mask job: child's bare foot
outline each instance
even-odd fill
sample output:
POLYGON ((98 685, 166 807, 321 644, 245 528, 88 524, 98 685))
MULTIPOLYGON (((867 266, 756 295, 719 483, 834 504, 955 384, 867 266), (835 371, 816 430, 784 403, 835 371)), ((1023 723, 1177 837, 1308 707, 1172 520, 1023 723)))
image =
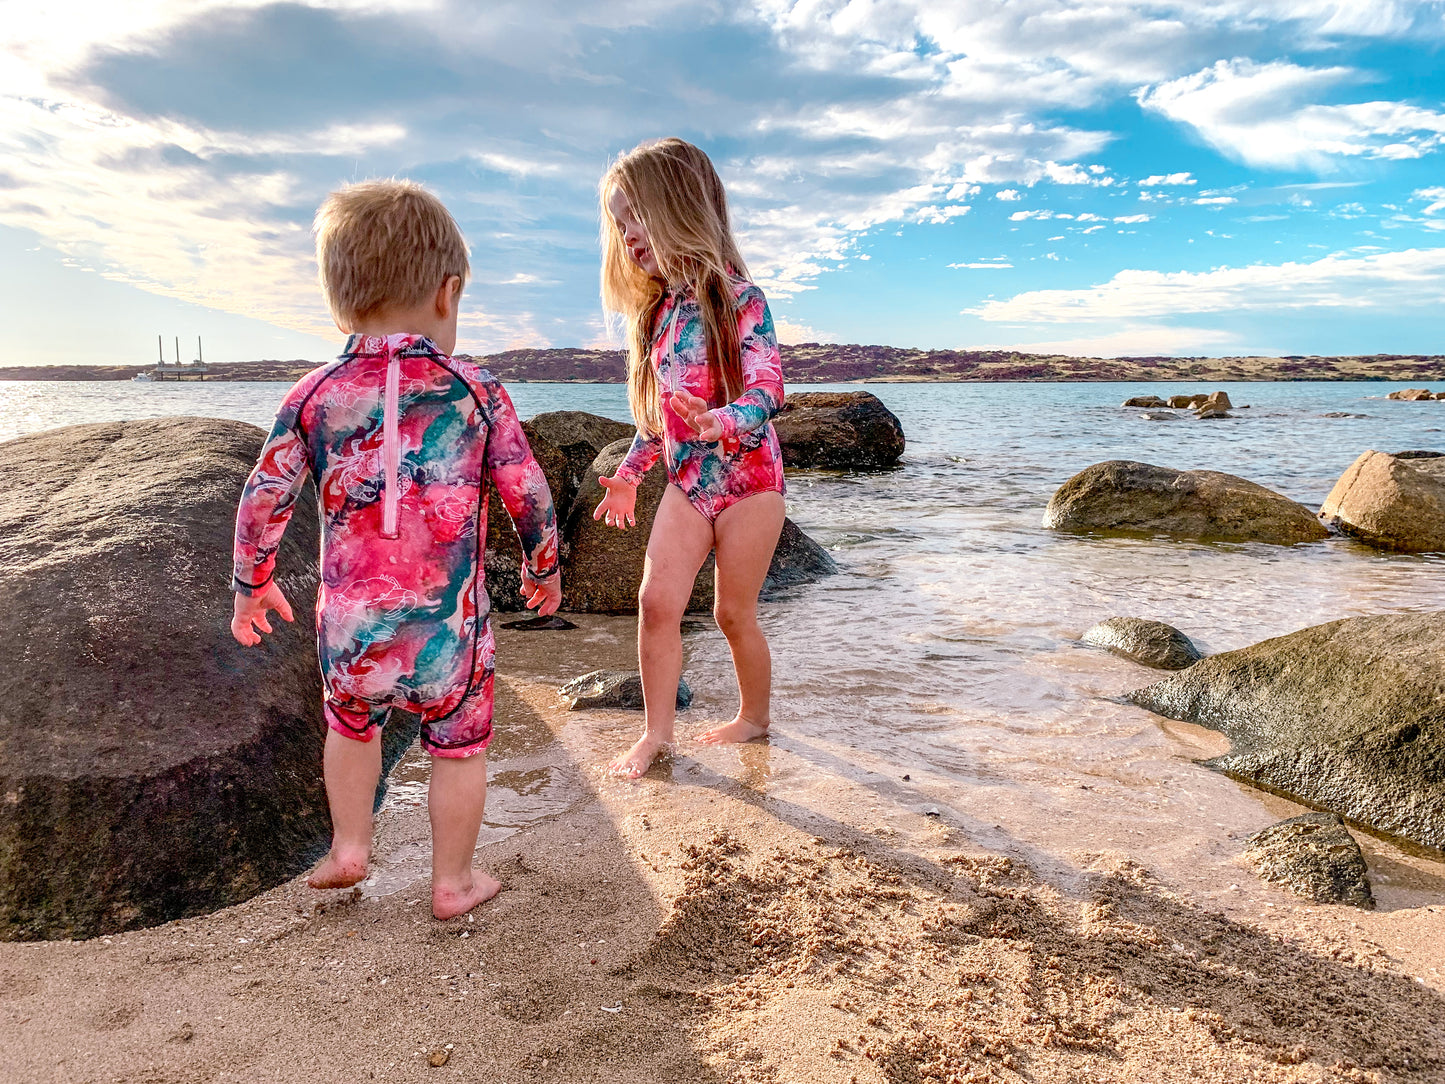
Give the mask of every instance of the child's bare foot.
POLYGON ((743 743, 768 736, 770 720, 765 720, 760 723, 755 723, 739 716, 730 722, 706 731, 698 737, 698 741, 705 744, 743 743))
POLYGON ((368 873, 369 854, 362 852, 339 851, 333 848, 307 878, 308 885, 315 889, 326 889, 350 887, 365 879, 368 873))
POLYGON ((452 886, 434 884, 432 891, 432 911, 435 918, 443 920, 462 915, 498 894, 502 886, 499 881, 480 870, 475 868, 470 871, 468 884, 452 886))
POLYGON ((644 775, 661 752, 671 746, 671 739, 645 733, 642 737, 624 754, 611 761, 608 766, 608 773, 634 779, 644 775))

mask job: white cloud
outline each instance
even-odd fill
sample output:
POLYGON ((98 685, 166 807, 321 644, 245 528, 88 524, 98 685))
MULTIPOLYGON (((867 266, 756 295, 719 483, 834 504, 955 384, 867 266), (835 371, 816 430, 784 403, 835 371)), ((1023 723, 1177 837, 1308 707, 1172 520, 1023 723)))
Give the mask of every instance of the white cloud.
POLYGON ((1416 200, 1428 200, 1433 201, 1423 209, 1422 213, 1428 216, 1438 213, 1445 213, 1445 186, 1435 186, 1416 190, 1411 197, 1416 200))
POLYGON ((1359 77, 1347 67, 1306 68, 1287 61, 1261 63, 1239 58, 1219 61, 1200 71, 1135 92, 1141 107, 1191 127, 1218 150, 1251 165, 1278 168, 1305 166, 1324 168, 1340 157, 1398 159, 1423 157, 1445 142, 1445 114, 1399 102, 1373 101, 1334 105, 1315 104, 1313 100, 1359 77))
POLYGON ((1445 248, 1409 250, 1357 257, 1334 254, 1310 263, 1259 264, 1238 268, 1223 267, 1206 272, 1121 271, 1106 283, 1083 289, 1027 291, 1005 300, 990 300, 967 312, 989 321, 1016 323, 1045 323, 1153 319, 1168 318, 1178 314, 1321 308, 1380 310, 1445 304, 1445 248))
POLYGON ((1194 205, 1205 206, 1221 206, 1233 204, 1238 202, 1236 197, 1228 196, 1210 196, 1196 198, 1191 201, 1194 205))
POLYGON ((946 266, 951 269, 1011 269, 1014 265, 1008 262, 982 261, 951 263, 946 266))
POLYGON ((994 198, 1001 201, 1017 201, 1022 199, 1021 194, 1015 189, 1002 189, 994 194, 994 198))
POLYGON ((1198 182, 1192 177, 1191 173, 1186 171, 1173 173, 1165 175, 1152 175, 1139 182, 1140 187, 1194 185, 1198 182))
POLYGON ((1037 354, 1108 358, 1135 356, 1201 356, 1235 344, 1238 340, 1231 331, 1148 324, 1133 324, 1118 330, 1096 335, 1087 335, 1064 339, 1029 341, 1017 341, 980 346, 979 349, 1008 349, 1037 354))
POLYGON ((825 332, 820 332, 809 325, 795 322, 779 317, 774 324, 778 342, 785 345, 795 345, 805 343, 830 343, 836 341, 835 337, 825 332))
POLYGON ((1152 215, 1140 213, 1130 215, 1113 217, 1112 221, 1117 224, 1137 224, 1151 221, 1152 215))

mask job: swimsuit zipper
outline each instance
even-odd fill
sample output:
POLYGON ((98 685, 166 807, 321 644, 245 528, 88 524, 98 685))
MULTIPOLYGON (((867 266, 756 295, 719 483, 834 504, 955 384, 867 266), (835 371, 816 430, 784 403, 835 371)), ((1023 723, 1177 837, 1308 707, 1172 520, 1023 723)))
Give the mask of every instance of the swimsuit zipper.
POLYGON ((383 423, 383 448, 384 476, 382 537, 393 539, 399 537, 398 518, 400 489, 400 444, 397 419, 399 393, 400 359, 396 352, 392 352, 388 359, 386 378, 383 423))

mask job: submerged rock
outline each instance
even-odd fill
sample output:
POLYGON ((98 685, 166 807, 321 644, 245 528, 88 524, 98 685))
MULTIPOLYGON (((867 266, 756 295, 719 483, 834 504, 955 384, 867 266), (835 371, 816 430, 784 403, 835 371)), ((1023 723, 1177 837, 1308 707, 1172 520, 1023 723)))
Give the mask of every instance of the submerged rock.
MULTIPOLYGON (((572 680, 559 688, 559 694, 569 700, 569 710, 577 710, 604 708, 634 710, 642 710, 644 706, 641 676, 638 672, 598 670, 572 680)), ((677 692, 676 709, 680 711, 689 707, 692 701, 692 693, 685 680, 680 679, 677 692)))
MULTIPOLYGON (((609 444, 591 465, 568 519, 568 554, 563 571, 564 609, 575 612, 635 613, 648 540, 657 508, 667 485, 661 463, 652 469, 638 488, 634 526, 622 531, 593 519, 593 511, 604 495, 598 476, 613 474, 630 446, 630 438, 609 444)), ((837 571, 827 552, 786 518, 763 588, 767 592, 794 585, 813 582, 837 571)), ((701 613, 713 608, 713 560, 710 555, 699 572, 687 609, 701 613)))
POLYGON ((1207 763, 1238 778, 1338 814, 1354 822, 1437 849, 1445 849, 1445 612, 1352 618, 1323 624, 1205 659, 1184 671, 1130 694, 1131 701, 1164 716, 1213 728, 1231 738, 1231 750, 1207 763))
POLYGON ((1377 547, 1404 552, 1445 552, 1445 455, 1434 452, 1409 451, 1391 455, 1371 450, 1364 452, 1337 481, 1320 509, 1319 518, 1350 536, 1377 547))
POLYGON ((1375 905, 1364 857, 1358 844, 1337 815, 1329 813, 1310 813, 1279 822, 1260 831, 1246 841, 1244 860, 1265 880, 1285 885, 1302 898, 1318 903, 1345 904, 1371 910, 1375 905))
POLYGON ((1160 534, 1210 541, 1255 541, 1286 545, 1323 539, 1329 534, 1307 508, 1271 490, 1236 476, 1212 471, 1184 471, 1132 461, 1113 461, 1096 464, 1070 478, 1051 498, 1043 518, 1043 527, 1060 530, 1160 534))
MULTIPOLYGON (((320 768, 324 730, 314 628, 318 533, 315 501, 303 494, 280 549, 279 578, 296 614, 255 648, 243 648, 231 638, 230 551, 237 500, 266 434, 252 425, 215 419, 172 418, 75 426, 0 443, 0 659, 0 939, 87 938, 231 906, 302 871, 325 851, 331 830, 320 768)), ((408 715, 387 728, 384 750, 392 763, 415 737, 416 720, 408 715)))
POLYGON ((893 466, 905 451, 905 437, 899 420, 877 397, 866 391, 846 392, 797 392, 788 394, 780 412, 774 419, 786 466, 800 468, 875 469, 893 466))
POLYGON ((1186 668, 1204 657, 1185 634, 1163 622, 1125 617, 1114 617, 1094 625, 1082 635, 1083 642, 1098 646, 1142 664, 1160 669, 1177 670, 1186 668))

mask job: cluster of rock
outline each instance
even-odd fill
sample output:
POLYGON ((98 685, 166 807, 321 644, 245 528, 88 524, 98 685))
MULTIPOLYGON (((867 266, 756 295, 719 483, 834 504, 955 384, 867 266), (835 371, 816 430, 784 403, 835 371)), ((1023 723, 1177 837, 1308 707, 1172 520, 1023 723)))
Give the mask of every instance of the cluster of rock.
MULTIPOLYGON (((278 557, 279 580, 296 612, 257 648, 243 649, 231 638, 230 552, 237 499, 266 434, 242 422, 184 417, 68 427, 0 444, 0 706, 0 940, 85 937, 144 926, 237 903, 306 869, 328 846, 330 822, 320 767, 324 737, 314 627, 318 525, 314 501, 299 500, 278 557)), ((634 612, 648 530, 666 481, 659 466, 639 492, 636 528, 624 532, 593 522, 599 474, 614 469, 632 438, 632 426, 581 412, 553 412, 523 423, 556 501, 564 531, 565 609, 634 612)), ((792 418, 779 423, 788 464, 836 468, 848 464, 835 447, 850 448, 862 467, 894 463, 903 449, 901 425, 873 396, 795 395, 792 418)), ((493 493, 486 550, 488 585, 497 609, 519 609, 520 550, 508 517, 493 493)), ((835 569, 827 553, 789 521, 769 573, 772 588, 815 580, 835 569)), ((388 769, 416 737, 416 719, 403 714, 384 730, 383 760, 388 769)), ((637 691, 602 674, 578 695, 623 701, 637 691)), ((711 607, 712 577, 705 569, 692 601, 711 607)))
POLYGON ((1409 388, 1388 393, 1387 398, 1392 400, 1411 401, 1422 401, 1445 400, 1445 391, 1432 393, 1428 388, 1409 388))
MULTIPOLYGON (((1155 395, 1135 396, 1125 401, 1122 405, 1129 408, 1184 410, 1191 410, 1198 419, 1210 419, 1231 417, 1228 411, 1234 408, 1227 393, 1221 389, 1208 394, 1173 395, 1166 399, 1155 395)), ((1163 415, 1166 419, 1175 415, 1163 415)))
POLYGON ((1445 452, 1407 451, 1389 454, 1368 450, 1341 475, 1317 514, 1287 497, 1237 476, 1211 471, 1187 471, 1120 459, 1094 464, 1070 478, 1053 495, 1042 518, 1045 528, 1071 531, 1161 535, 1206 541, 1259 542, 1287 545, 1322 540, 1335 530, 1375 547, 1401 552, 1445 552, 1445 452))

